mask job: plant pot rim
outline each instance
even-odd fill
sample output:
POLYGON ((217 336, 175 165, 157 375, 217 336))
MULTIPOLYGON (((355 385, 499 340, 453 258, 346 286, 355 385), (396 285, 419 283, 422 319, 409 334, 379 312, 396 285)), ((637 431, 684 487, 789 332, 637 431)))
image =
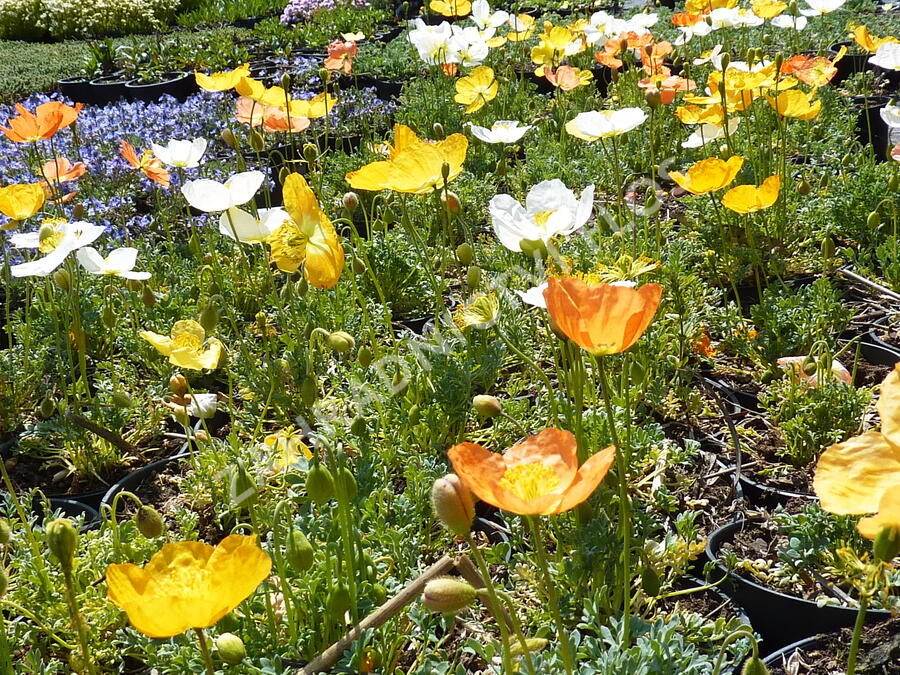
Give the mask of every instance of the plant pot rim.
POLYGON ((821 640, 821 635, 814 635, 796 641, 781 648, 764 657, 763 661, 765 665, 774 665, 779 658, 786 656, 801 648, 807 647, 821 640))
POLYGON ((161 458, 134 470, 130 472, 111 485, 101 498, 100 505, 101 510, 105 506, 111 506, 114 497, 124 489, 123 484, 141 474, 151 475, 169 462, 181 460, 190 456, 190 451, 187 449, 185 444, 176 454, 161 458))
POLYGON ((134 88, 153 87, 163 85, 182 80, 192 75, 184 71, 173 71, 162 74, 166 79, 150 82, 142 82, 137 78, 128 81, 124 84, 128 88, 134 88))

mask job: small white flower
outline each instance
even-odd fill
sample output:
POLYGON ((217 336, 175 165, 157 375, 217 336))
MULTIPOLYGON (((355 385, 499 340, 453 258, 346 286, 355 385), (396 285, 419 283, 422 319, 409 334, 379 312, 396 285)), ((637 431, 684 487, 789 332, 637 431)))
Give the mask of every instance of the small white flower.
POLYGON ((196 209, 209 213, 221 212, 246 203, 251 200, 261 186, 265 176, 261 171, 248 171, 235 174, 230 177, 223 183, 209 179, 200 179, 186 182, 181 188, 182 193, 190 205, 196 209))
POLYGON ((237 240, 246 243, 263 243, 271 233, 275 231, 281 224, 290 219, 289 215, 283 208, 279 207, 268 209, 259 209, 257 217, 243 210, 233 207, 222 213, 219 223, 219 232, 233 240, 237 234, 237 240))
POLYGON ((842 6, 847 0, 805 0, 808 7, 800 10, 802 15, 809 17, 822 15, 833 12, 842 6))
POLYGON ((216 393, 196 393, 189 396, 189 403, 187 407, 188 414, 192 417, 203 419, 208 419, 216 415, 218 398, 216 393))
POLYGON ((784 29, 791 29, 799 31, 804 30, 808 23, 808 20, 806 16, 793 16, 784 14, 771 18, 770 22, 773 27, 784 29))
POLYGON ((137 261, 137 248, 125 247, 113 250, 104 258, 94 247, 85 247, 77 250, 76 257, 81 266, 91 274, 117 276, 127 279, 138 280, 145 280, 151 277, 151 273, 132 271, 137 261))
POLYGON ((566 131, 574 137, 591 142, 601 138, 609 138, 626 133, 640 126, 647 118, 647 113, 640 108, 632 107, 618 110, 589 111, 580 113, 566 124, 566 131))
POLYGON ((544 296, 544 291, 548 286, 548 282, 543 282, 542 284, 530 288, 526 291, 515 290, 514 292, 518 295, 525 304, 541 308, 546 309, 546 302, 544 296))
POLYGON ((519 126, 520 122, 516 121, 501 120, 493 123, 490 129, 472 124, 469 124, 473 136, 486 143, 516 143, 523 137, 526 132, 532 128, 532 125, 519 126))
MULTIPOLYGON (((725 137, 725 129, 721 126, 713 124, 702 124, 680 145, 684 148, 698 148, 703 146, 712 141, 725 137)), ((730 135, 735 132, 740 122, 740 118, 732 117, 728 122, 728 134, 730 135)))
POLYGON ((900 70, 900 44, 896 43, 885 43, 878 48, 874 55, 869 58, 869 63, 888 70, 900 70))
POLYGON ((476 0, 472 4, 472 8, 470 17, 480 29, 497 28, 504 24, 508 20, 509 15, 506 11, 500 10, 492 12, 487 0, 476 0))
POLYGON ((496 195, 490 200, 489 207, 495 233, 502 244, 510 250, 519 252, 523 240, 547 242, 554 237, 570 234, 584 225, 591 215, 593 208, 594 185, 587 186, 579 199, 560 179, 551 179, 534 185, 527 194, 525 206, 507 194, 496 195))
POLYGON ((82 221, 70 222, 45 222, 39 231, 14 235, 9 239, 12 245, 19 248, 37 248, 41 252, 46 254, 44 257, 9 267, 12 277, 47 276, 59 267, 70 253, 93 242, 104 232, 105 228, 82 221))
POLYGON ((165 147, 152 142, 151 146, 153 154, 166 165, 178 168, 193 168, 198 166, 207 148, 207 138, 197 138, 192 141, 171 139, 165 147))

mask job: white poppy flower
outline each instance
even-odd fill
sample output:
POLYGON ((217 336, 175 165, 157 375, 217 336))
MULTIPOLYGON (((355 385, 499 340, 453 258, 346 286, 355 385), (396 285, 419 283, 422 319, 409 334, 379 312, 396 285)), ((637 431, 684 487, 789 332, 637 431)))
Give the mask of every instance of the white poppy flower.
POLYGON ((506 11, 500 10, 492 12, 487 0, 476 0, 472 4, 472 8, 470 17, 480 29, 493 28, 497 28, 504 24, 508 19, 509 15, 506 11))
POLYGON ((70 253, 93 242, 104 232, 105 228, 82 221, 71 222, 61 221, 50 221, 43 224, 38 232, 15 234, 9 239, 12 245, 19 248, 35 248, 46 255, 41 258, 9 267, 12 277, 47 276, 59 267, 70 253))
POLYGON ((680 34, 673 43, 676 46, 682 46, 688 43, 695 37, 702 37, 707 35, 716 30, 705 20, 701 20, 690 26, 682 26, 678 27, 680 34))
POLYGON ((593 208, 594 184, 585 188, 580 199, 558 178, 535 184, 528 193, 524 207, 510 195, 502 194, 494 196, 488 204, 495 233, 502 244, 510 250, 519 252, 523 240, 548 242, 552 237, 570 234, 585 224, 591 215, 593 208))
POLYGON ((238 208, 231 208, 220 215, 219 232, 233 240, 237 234, 237 240, 246 243, 263 243, 271 233, 275 231, 281 224, 290 219, 289 214, 281 207, 266 209, 258 209, 258 217, 238 208))
POLYGON ((697 58, 693 59, 693 65, 703 65, 707 63, 712 63, 717 70, 721 70, 721 65, 716 65, 716 59, 721 63, 721 56, 723 45, 721 44, 716 44, 711 50, 704 52, 697 58))
POLYGON ((516 121, 501 120, 493 123, 490 129, 469 123, 469 126, 473 135, 480 140, 487 143, 504 143, 508 144, 518 142, 529 129, 533 128, 532 125, 519 126, 520 122, 516 121))
POLYGON ((580 113, 566 124, 566 131, 574 137, 591 142, 601 138, 609 138, 626 133, 640 126, 647 118, 646 112, 636 106, 617 110, 589 111, 580 113))
POLYGON ((878 48, 874 55, 869 58, 869 63, 888 70, 900 70, 900 44, 896 43, 885 43, 878 48))
POLYGON ((763 24, 764 20, 748 10, 740 8, 727 8, 723 7, 712 10, 708 16, 707 19, 713 29, 728 28, 753 27, 759 26, 763 24))
POLYGON ((791 29, 799 31, 804 30, 808 23, 808 20, 806 16, 793 16, 784 14, 771 18, 770 22, 773 27, 784 29, 791 29))
POLYGON ((894 105, 887 105, 879 110, 879 114, 886 125, 892 129, 896 129, 900 128, 900 106, 894 105))
POLYGON ((808 17, 823 15, 834 11, 842 7, 847 0, 804 0, 809 7, 800 10, 801 14, 808 17))
POLYGON ((94 247, 85 247, 77 250, 76 257, 81 266, 90 274, 117 276, 127 279, 138 280, 145 280, 151 277, 150 273, 133 271, 137 259, 138 249, 129 247, 125 247, 113 250, 104 258, 94 247))
POLYGON ((194 208, 208 213, 221 212, 248 202, 253 198, 265 179, 265 175, 259 171, 248 171, 235 174, 230 177, 223 183, 208 179, 200 179, 186 182, 181 188, 182 193, 190 205, 194 208))
MULTIPOLYGON (((707 123, 699 125, 689 137, 689 138, 680 145, 684 148, 698 148, 703 146, 712 141, 725 137, 725 129, 721 126, 707 123)), ((736 117, 732 117, 728 122, 728 135, 734 134, 740 122, 740 118, 736 117)))
POLYGON ((545 290, 548 286, 548 282, 544 282, 537 286, 530 288, 526 291, 513 290, 521 299, 525 304, 541 308, 546 309, 546 301, 543 294, 545 290))
POLYGON ((198 166, 207 148, 207 139, 201 137, 193 140, 181 140, 173 139, 168 142, 167 146, 161 146, 155 143, 151 144, 153 154, 166 165, 178 168, 193 168, 198 166))
POLYGON ((218 396, 214 393, 196 393, 190 395, 187 410, 188 414, 192 417, 203 419, 207 419, 211 418, 215 415, 217 410, 218 396))

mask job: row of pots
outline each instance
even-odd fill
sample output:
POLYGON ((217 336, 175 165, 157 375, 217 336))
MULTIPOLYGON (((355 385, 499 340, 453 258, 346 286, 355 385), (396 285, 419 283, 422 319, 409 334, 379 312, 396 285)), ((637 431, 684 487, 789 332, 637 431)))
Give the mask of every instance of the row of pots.
POLYGON ((153 102, 168 94, 181 101, 199 90, 193 73, 179 72, 166 73, 160 81, 146 83, 138 79, 129 79, 121 72, 116 74, 91 79, 83 77, 66 78, 58 81, 58 89, 62 94, 77 103, 104 105, 119 100, 153 102))

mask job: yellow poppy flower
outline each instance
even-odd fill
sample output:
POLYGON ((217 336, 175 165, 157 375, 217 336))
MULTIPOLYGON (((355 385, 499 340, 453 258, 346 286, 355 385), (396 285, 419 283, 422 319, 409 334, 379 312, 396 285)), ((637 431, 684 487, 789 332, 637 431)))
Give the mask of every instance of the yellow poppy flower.
POLYGON ((283 99, 280 107, 289 109, 291 117, 304 117, 310 119, 316 119, 324 116, 333 110, 338 98, 323 92, 308 100, 292 99, 289 106, 285 106, 283 99))
POLYGON ((685 11, 693 13, 707 13, 714 9, 725 8, 733 8, 738 4, 738 0, 687 0, 685 4, 685 11))
POLYGON ((302 175, 294 173, 288 176, 283 185, 284 205, 290 217, 270 234, 267 240, 274 260, 279 269, 287 273, 294 273, 303 263, 303 273, 308 282, 318 288, 326 289, 335 286, 339 280, 344 266, 344 251, 333 225, 321 208, 315 195, 302 175))
POLYGON ((871 35, 865 25, 859 25, 854 28, 852 32, 855 41, 861 48, 870 53, 876 52, 878 48, 887 43, 896 43, 900 42, 897 38, 890 36, 879 38, 871 35))
POLYGON ((247 97, 262 105, 269 106, 276 106, 285 107, 287 104, 288 96, 283 88, 279 86, 275 86, 267 88, 263 83, 248 76, 244 76, 239 79, 234 88, 239 95, 247 97))
POLYGON ((738 213, 747 214, 756 212, 772 206, 778 199, 781 183, 780 176, 774 175, 765 179, 760 186, 746 185, 737 186, 726 192, 722 199, 723 206, 738 213))
POLYGON ((346 179, 352 188, 373 191, 389 189, 398 192, 417 194, 426 194, 443 185, 444 181, 442 166, 448 165, 447 182, 453 181, 462 171, 469 140, 462 134, 456 133, 439 142, 430 142, 417 138, 410 128, 397 124, 394 133, 394 143, 388 160, 376 161, 346 175, 346 179))
POLYGON ((857 525, 858 531, 866 538, 874 540, 884 528, 893 528, 900 532, 900 483, 887 490, 880 501, 877 515, 870 517, 862 518, 857 525))
POLYGON ((214 369, 218 366, 224 346, 217 338, 206 339, 206 333, 203 327, 197 322, 193 320, 181 320, 172 325, 169 336, 162 335, 149 331, 143 331, 138 334, 156 348, 158 352, 169 358, 169 362, 176 366, 195 370, 214 369))
POLYGON ((31 184, 15 184, 0 188, 0 212, 15 221, 21 221, 36 215, 43 205, 46 197, 42 184, 38 183, 31 184))
POLYGON ((494 293, 476 295, 470 303, 462 305, 454 312, 453 319, 455 324, 461 329, 469 328, 486 329, 495 323, 499 315, 500 306, 498 296, 494 293))
POLYGON ((881 431, 865 433, 829 447, 818 460, 813 485, 823 510, 839 515, 862 514, 878 512, 886 491, 900 484, 900 371, 896 365, 894 370, 887 376, 881 386, 881 393, 876 405, 881 421, 881 431))
POLYGON ((506 36, 507 40, 511 42, 522 42, 527 40, 533 35, 535 20, 532 16, 522 13, 511 17, 508 21, 510 29, 506 36))
POLYGON ((719 104, 716 104, 704 107, 696 105, 687 105, 678 107, 675 111, 675 114, 683 124, 687 125, 706 124, 712 124, 719 127, 723 126, 725 116, 723 107, 719 104))
POLYGON ((776 98, 770 96, 766 96, 769 103, 781 117, 788 117, 806 120, 811 120, 817 117, 821 110, 821 100, 813 100, 812 94, 807 94, 797 89, 790 90, 781 92, 776 98))
POLYGON ((770 19, 780 15, 788 8, 788 4, 779 0, 751 0, 751 10, 756 16, 765 19, 770 19))
POLYGON ((678 172, 669 172, 670 178, 683 188, 692 194, 699 195, 722 189, 733 181, 743 166, 744 158, 736 155, 726 161, 716 158, 711 158, 699 161, 692 165, 685 174, 678 172))
POLYGON ((499 89, 499 84, 495 77, 493 69, 487 66, 477 66, 468 76, 458 79, 455 86, 457 94, 454 98, 456 102, 466 106, 465 112, 470 114, 480 109, 488 102, 495 98, 499 89))
POLYGON ((201 542, 189 541, 164 545, 143 568, 130 564, 114 564, 109 566, 106 573, 109 600, 126 612, 134 628, 152 638, 172 637, 192 628, 206 628, 214 625, 247 598, 270 573, 272 560, 257 545, 256 536, 230 535, 214 547, 201 542))
POLYGON ((267 435, 262 443, 268 448, 272 455, 272 468, 277 471, 285 470, 299 462, 301 456, 307 459, 312 459, 312 453, 310 449, 302 440, 303 432, 291 426, 267 435))
POLYGON ((230 71, 216 72, 209 75, 201 73, 195 71, 195 78, 198 85, 203 89, 209 91, 227 91, 233 89, 240 81, 243 77, 249 77, 249 64, 246 63, 241 66, 230 71))
POLYGON ((450 17, 461 17, 469 15, 473 9, 470 0, 431 0, 428 7, 433 11, 443 16, 450 17))

